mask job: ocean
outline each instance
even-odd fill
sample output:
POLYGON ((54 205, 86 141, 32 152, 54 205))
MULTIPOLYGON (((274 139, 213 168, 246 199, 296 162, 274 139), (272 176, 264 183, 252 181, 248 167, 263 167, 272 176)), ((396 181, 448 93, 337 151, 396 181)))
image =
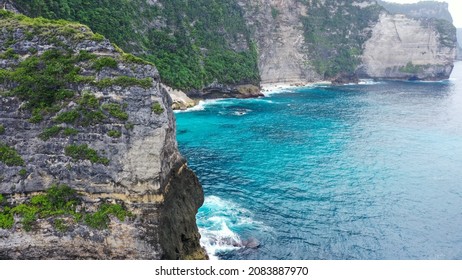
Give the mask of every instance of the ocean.
POLYGON ((438 82, 365 81, 359 85, 306 87, 285 90, 257 99, 239 100, 231 99, 206 102, 186 112, 177 112, 177 137, 180 150, 198 176, 205 190, 205 202, 196 217, 202 238, 201 242, 212 258, 227 259, 369 260, 408 259, 462 259, 462 63, 458 61, 450 80, 438 82))

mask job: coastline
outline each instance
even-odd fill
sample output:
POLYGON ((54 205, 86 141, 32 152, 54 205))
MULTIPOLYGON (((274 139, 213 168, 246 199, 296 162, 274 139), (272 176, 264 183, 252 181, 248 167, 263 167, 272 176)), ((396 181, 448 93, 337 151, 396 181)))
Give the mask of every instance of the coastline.
POLYGON ((331 85, 333 84, 329 81, 318 81, 320 82, 301 83, 297 84, 289 83, 267 83, 261 84, 261 91, 263 95, 267 96, 272 94, 281 92, 281 91, 295 88, 312 87, 327 85, 331 85))

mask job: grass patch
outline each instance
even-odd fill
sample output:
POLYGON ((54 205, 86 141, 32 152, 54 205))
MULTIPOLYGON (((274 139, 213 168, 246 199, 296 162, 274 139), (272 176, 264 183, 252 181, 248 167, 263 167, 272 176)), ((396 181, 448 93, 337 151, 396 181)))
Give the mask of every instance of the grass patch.
POLYGON ((25 169, 21 169, 18 173, 18 175, 22 177, 26 177, 27 175, 27 170, 25 169))
POLYGON ((14 52, 15 51, 11 48, 8 48, 6 51, 0 54, 0 59, 18 59, 20 56, 14 52))
POLYGON ((104 104, 102 105, 102 109, 106 110, 111 116, 123 121, 129 120, 128 119, 128 114, 123 110, 121 105, 116 103, 107 103, 109 104, 104 104))
POLYGON ((100 123, 106 119, 106 117, 99 107, 99 100, 93 95, 89 94, 85 94, 77 101, 78 105, 77 108, 71 110, 60 114, 55 117, 54 121, 57 123, 78 124, 78 125, 87 126, 95 124, 100 123))
POLYGON ((62 233, 67 231, 68 230, 68 226, 65 222, 64 220, 60 219, 55 219, 53 224, 55 229, 60 232, 62 232, 62 233))
POLYGON ((78 56, 77 54, 76 61, 79 62, 86 61, 96 59, 97 57, 98 56, 90 52, 84 50, 80 50, 78 56))
POLYGON ((24 166, 25 164, 24 160, 22 159, 15 149, 9 147, 5 144, 1 142, 0 143, 0 162, 2 162, 8 166, 24 166))
POLYGON ((130 217, 131 213, 124 209, 121 205, 115 204, 103 204, 99 207, 98 211, 92 214, 87 214, 84 220, 87 225, 93 228, 100 229, 106 229, 110 221, 109 215, 113 215, 123 222, 126 217, 130 217))
POLYGON ((118 67, 118 63, 117 62, 114 58, 110 57, 101 57, 94 62, 92 66, 96 71, 100 71, 104 68, 111 68, 115 69, 118 67))
POLYGON ((122 57, 126 62, 138 64, 143 65, 149 64, 151 65, 155 65, 152 63, 147 61, 133 55, 128 53, 124 53, 122 57))
POLYGON ((164 108, 162 106, 159 102, 154 102, 152 106, 152 110, 155 114, 159 115, 163 113, 164 112, 164 108))
POLYGON ((133 123, 127 122, 124 126, 126 130, 133 130, 135 125, 133 123))
POLYGON ((403 73, 416 74, 423 70, 423 66, 419 65, 415 65, 411 62, 408 62, 405 67, 400 67, 399 71, 403 73))
POLYGON ((74 96, 74 92, 68 88, 70 83, 75 75, 81 70, 74 65, 75 59, 72 54, 63 52, 58 50, 50 50, 45 52, 40 56, 32 56, 21 62, 17 68, 11 73, 9 79, 13 83, 18 85, 11 90, 11 93, 26 102, 27 107, 31 109, 41 109, 51 107, 60 101, 70 98, 74 96))
POLYGON ((89 148, 87 144, 82 144, 84 145, 71 145, 66 147, 65 150, 65 154, 75 160, 89 160, 93 163, 100 163, 106 165, 110 164, 109 163, 109 159, 102 157, 100 157, 96 151, 90 148, 89 148))
POLYGON ((66 136, 73 136, 78 134, 80 132, 76 129, 72 128, 66 128, 63 130, 63 134, 66 136))
POLYGON ((49 128, 46 128, 39 136, 40 139, 44 141, 50 140, 49 139, 57 136, 63 129, 62 127, 57 126, 53 126, 49 128))
POLYGON ((71 124, 75 123, 80 116, 80 113, 76 110, 73 110, 69 111, 61 113, 55 117, 54 121, 58 123, 64 123, 71 124))
POLYGON ((0 135, 4 134, 5 132, 5 127, 4 126, 0 124, 0 135))
POLYGON ((23 226, 24 230, 28 231, 32 230, 35 222, 39 219, 44 219, 54 217, 53 221, 53 225, 56 230, 60 232, 66 232, 69 227, 65 220, 60 217, 64 217, 72 218, 72 222, 83 222, 92 228, 99 229, 106 229, 109 224, 111 215, 123 222, 126 218, 134 216, 121 205, 104 203, 100 205, 95 213, 87 213, 85 210, 79 209, 81 205, 81 199, 77 192, 66 185, 52 185, 45 193, 38 195, 32 197, 29 202, 20 204, 14 207, 7 207, 4 202, 4 197, 0 194, 0 228, 9 229, 13 227, 14 223, 14 214, 21 218, 20 222, 23 226))
POLYGON ((122 135, 123 134, 119 131, 115 130, 111 130, 106 134, 110 137, 115 138, 120 138, 122 135))

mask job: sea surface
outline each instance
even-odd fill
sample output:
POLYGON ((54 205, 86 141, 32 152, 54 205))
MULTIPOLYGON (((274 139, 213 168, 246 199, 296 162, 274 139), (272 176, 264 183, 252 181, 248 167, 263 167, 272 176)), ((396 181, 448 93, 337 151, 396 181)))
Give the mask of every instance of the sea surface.
POLYGON ((205 203, 196 216, 202 237, 201 242, 213 259, 348 259, 462 259, 462 64, 458 62, 450 80, 439 82, 366 81, 359 85, 333 87, 323 86, 285 90, 260 99, 242 100, 222 100, 205 103, 187 112, 177 113, 177 134, 180 150, 198 176, 205 190, 205 203))

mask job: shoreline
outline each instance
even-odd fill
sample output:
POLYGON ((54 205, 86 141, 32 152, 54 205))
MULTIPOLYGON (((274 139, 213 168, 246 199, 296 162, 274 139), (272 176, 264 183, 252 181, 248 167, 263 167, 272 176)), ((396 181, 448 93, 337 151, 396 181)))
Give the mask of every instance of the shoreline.
MULTIPOLYGON (((326 86, 336 86, 330 81, 318 81, 320 82, 300 83, 296 84, 292 83, 262 83, 260 91, 263 96, 259 96, 244 98, 247 99, 251 99, 268 97, 274 94, 282 93, 283 91, 290 90, 298 88, 312 88, 326 86)), ((190 100, 194 102, 189 105, 195 104, 191 106, 180 108, 173 108, 174 113, 178 113, 194 111, 200 111, 205 109, 204 105, 211 103, 214 103, 229 99, 237 99, 233 97, 227 97, 212 99, 191 99, 187 97, 190 100)), ((379 84, 385 81, 397 81, 415 83, 434 83, 450 81, 450 77, 449 79, 434 81, 416 81, 396 80, 390 79, 375 81, 372 79, 360 79, 358 83, 344 84, 347 85, 362 85, 379 84)), ((187 95, 183 93, 185 97, 187 95)))
POLYGON ((261 92, 266 96, 275 93, 277 93, 283 90, 291 89, 296 88, 313 87, 327 85, 331 85, 333 84, 329 81, 318 81, 320 82, 301 83, 297 84, 291 83, 267 83, 261 84, 261 92))

